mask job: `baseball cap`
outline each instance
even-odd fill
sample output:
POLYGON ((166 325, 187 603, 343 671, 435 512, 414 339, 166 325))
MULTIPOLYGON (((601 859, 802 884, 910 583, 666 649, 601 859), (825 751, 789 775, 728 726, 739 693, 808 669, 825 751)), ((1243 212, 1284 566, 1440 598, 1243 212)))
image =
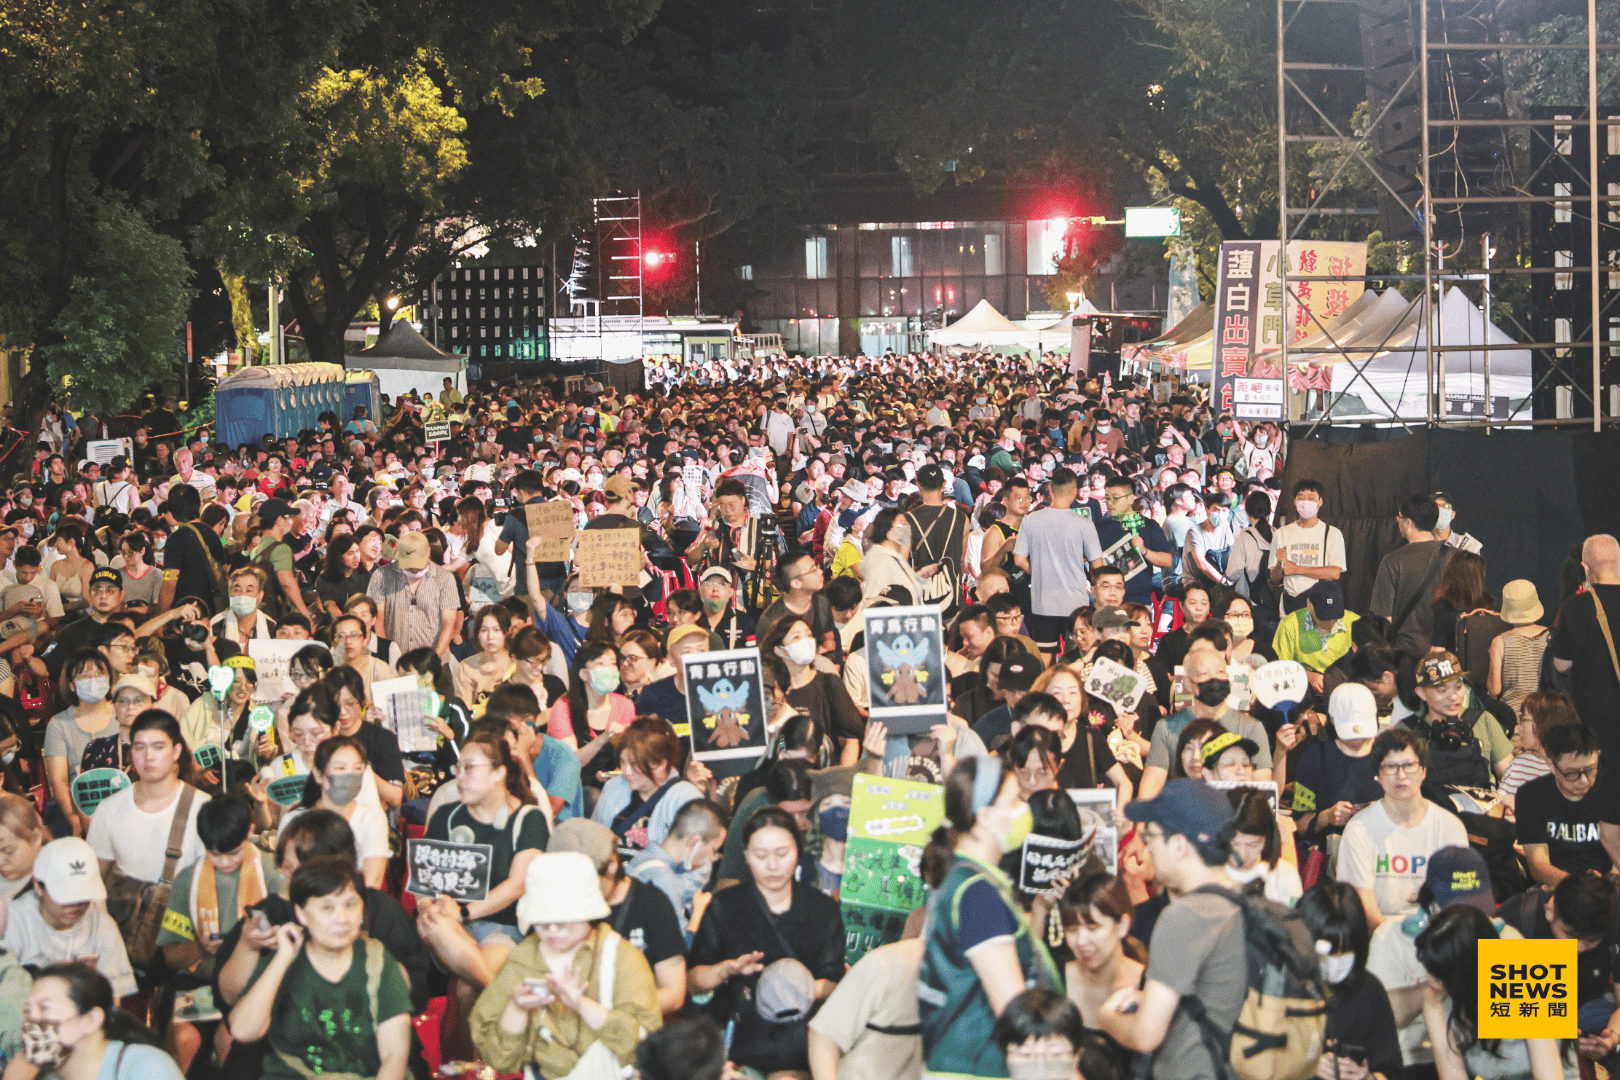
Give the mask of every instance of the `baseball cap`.
POLYGON ((729 585, 734 583, 733 577, 729 567, 722 565, 715 565, 707 568, 700 574, 699 583, 712 579, 720 579, 729 585))
POLYGON ((1338 582, 1325 580, 1316 582, 1305 594, 1318 618, 1335 622, 1343 617, 1345 609, 1345 602, 1342 588, 1338 582))
POLYGON ((1137 621, 1123 608, 1118 606, 1106 606, 1097 610, 1092 616, 1091 623, 1094 629, 1098 631, 1109 629, 1121 629, 1138 625, 1137 621))
POLYGON ((1377 712, 1377 703, 1370 689, 1360 682, 1346 682, 1335 688, 1329 698, 1328 711, 1338 738, 1346 740, 1360 740, 1375 737, 1378 731, 1377 712))
POLYGON ((1143 824, 1152 822, 1160 824, 1167 835, 1179 834, 1201 842, 1209 842, 1233 817, 1233 810, 1227 794, 1198 779, 1183 778, 1169 781, 1155 799, 1131 801, 1126 808, 1126 816, 1132 821, 1143 824))
POLYGON ((547 853, 577 852, 588 857, 596 867, 600 868, 608 862, 616 849, 615 835, 608 827, 590 819, 577 817, 558 824, 551 834, 547 847, 547 853))
POLYGON ((259 508, 259 517, 261 522, 268 523, 280 518, 301 516, 302 511, 294 508, 285 500, 280 498, 268 498, 259 508))
POLYGON ((1201 750, 1202 761, 1207 766, 1215 762, 1224 751, 1234 746, 1242 748, 1252 760, 1258 753, 1258 745, 1252 740, 1238 735, 1230 731, 1226 731, 1206 741, 1201 750))
POLYGON ((1434 895, 1436 910, 1459 904, 1469 904, 1490 915, 1496 914, 1497 905, 1494 897, 1488 865, 1482 855, 1468 846, 1449 846, 1436 851, 1430 858, 1426 872, 1425 883, 1434 895))
POLYGON ((123 589, 123 579, 118 571, 108 567, 103 567, 96 570, 92 575, 90 583, 92 589, 98 583, 107 583, 123 589))
POLYGON ((610 496, 616 499, 629 499, 638 488, 633 479, 620 475, 615 475, 606 482, 604 490, 610 496))
POLYGON ((760 975, 755 991, 756 1008, 760 1017, 768 1022, 781 1023, 796 1020, 807 1014, 815 999, 814 977, 803 963, 791 957, 784 957, 767 966, 760 975))
POLYGON ((401 569, 408 571, 418 571, 424 569, 429 565, 431 553, 430 544, 426 536, 419 532, 408 532, 399 537, 394 548, 394 557, 401 569))
POLYGON ((1444 652, 1428 656, 1419 664, 1416 686, 1423 688, 1431 688, 1463 677, 1465 672, 1458 658, 1452 652, 1444 652))
POLYGON ((1012 659, 1002 665, 998 674, 998 685, 1002 690, 1027 693, 1031 690, 1041 670, 1039 664, 1032 659, 1012 659))
POLYGON ((64 837, 45 844, 36 858, 32 872, 34 879, 42 883, 53 901, 60 905, 105 901, 107 896, 95 851, 86 840, 75 837, 64 837))

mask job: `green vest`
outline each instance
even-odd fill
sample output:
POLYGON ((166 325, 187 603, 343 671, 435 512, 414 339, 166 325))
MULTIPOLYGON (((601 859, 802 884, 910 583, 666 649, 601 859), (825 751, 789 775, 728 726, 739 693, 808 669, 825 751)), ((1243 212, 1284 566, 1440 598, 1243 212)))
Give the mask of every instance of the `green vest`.
POLYGON ((963 893, 974 881, 987 880, 1006 904, 1017 926, 1015 944, 1026 986, 1062 990, 1061 978, 1043 942, 1031 932, 1010 882, 1000 870, 960 852, 940 886, 930 895, 924 932, 925 952, 920 974, 919 1003, 926 1072, 932 1076, 1007 1077, 1006 1059, 991 1037, 996 1018, 975 970, 959 944, 960 907, 963 893))

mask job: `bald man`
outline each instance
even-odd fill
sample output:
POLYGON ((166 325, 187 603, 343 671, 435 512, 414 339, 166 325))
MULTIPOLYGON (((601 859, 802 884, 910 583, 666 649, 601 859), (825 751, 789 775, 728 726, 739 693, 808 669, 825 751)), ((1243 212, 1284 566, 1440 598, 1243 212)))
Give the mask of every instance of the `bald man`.
POLYGON ((1187 654, 1179 676, 1193 696, 1191 707, 1171 715, 1155 727, 1137 798, 1155 798, 1172 774, 1178 777, 1187 775, 1174 759, 1182 732, 1195 719, 1212 719, 1227 731, 1254 742, 1258 750, 1253 778, 1257 780, 1271 780, 1273 771, 1271 741, 1263 726, 1248 714, 1231 708, 1226 702, 1230 687, 1226 656, 1207 642, 1197 642, 1187 654))
POLYGON ((1570 597, 1560 610, 1550 645, 1556 670, 1571 674, 1574 705, 1582 721, 1597 732, 1605 755, 1620 753, 1620 678, 1611 641, 1620 644, 1620 541, 1608 534, 1598 534, 1586 539, 1582 549, 1582 563, 1586 576, 1587 590, 1570 597))

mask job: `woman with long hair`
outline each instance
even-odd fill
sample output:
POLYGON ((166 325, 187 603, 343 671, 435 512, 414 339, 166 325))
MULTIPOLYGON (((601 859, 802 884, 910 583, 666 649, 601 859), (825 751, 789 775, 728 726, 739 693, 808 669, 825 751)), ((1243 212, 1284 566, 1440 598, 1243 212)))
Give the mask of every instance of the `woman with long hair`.
POLYGON ((1271 794, 1259 788, 1228 792, 1234 796, 1234 831, 1227 873, 1235 883, 1275 903, 1291 907, 1303 893, 1303 886, 1295 863, 1281 857, 1283 840, 1276 815, 1270 805, 1271 794))
POLYGON ((1474 613, 1491 613, 1495 607, 1495 599, 1486 590, 1486 561, 1476 553, 1456 549, 1448 557, 1442 570, 1440 582, 1432 601, 1434 630, 1431 636, 1431 646, 1457 654, 1459 647, 1459 625, 1461 620, 1474 613))
POLYGON ((930 887, 919 997, 925 1068, 932 1073, 993 1077, 1008 1075, 1004 1054, 984 1038, 1006 1006, 1031 983, 1054 991, 1061 988, 1060 976, 1040 937, 1030 930, 1012 884, 996 865, 1005 854, 1019 849, 1032 826, 1032 816, 1015 779, 997 757, 977 756, 958 761, 946 778, 944 822, 935 830, 923 855, 923 875, 930 887))
POLYGON ((623 595, 605 591, 594 599, 586 618, 588 628, 585 642, 599 642, 617 646, 623 634, 634 626, 636 618, 635 609, 623 595))
POLYGON ((465 702, 475 720, 482 716, 485 701, 496 686, 511 679, 516 673, 516 662, 508 650, 508 641, 514 622, 510 609, 501 604, 489 604, 479 609, 472 618, 472 630, 480 650, 461 662, 455 670, 453 683, 456 697, 465 702))
POLYGON ((1188 778, 1205 779, 1205 769, 1202 751, 1204 744, 1224 732, 1224 728, 1216 721, 1205 719, 1193 719, 1183 730, 1178 740, 1175 756, 1170 765, 1168 779, 1188 778))
POLYGON ((799 713, 813 718, 840 743, 840 763, 854 765, 864 733, 865 723, 838 674, 820 671, 814 666, 817 652, 811 623, 803 616, 788 614, 776 622, 769 634, 759 643, 762 657, 776 656, 786 665, 790 680, 786 701, 799 713))
POLYGON ((288 810, 282 817, 283 828, 305 810, 312 808, 331 810, 348 822, 354 834, 358 861, 368 888, 382 889, 391 852, 387 821, 379 809, 363 805, 358 798, 365 783, 368 765, 366 750, 359 740, 349 736, 335 735, 320 743, 315 752, 304 795, 299 805, 288 810))
POLYGON ((63 667, 57 692, 68 707, 49 718, 43 745, 44 770, 51 798, 45 809, 46 822, 54 834, 85 836, 91 819, 79 811, 71 795, 71 785, 82 770, 106 767, 121 768, 123 763, 119 751, 120 729, 111 697, 112 670, 105 656, 98 650, 86 647, 73 655, 63 667))
POLYGON ((468 563, 466 582, 469 591, 488 601, 513 595, 516 585, 514 571, 514 553, 509 549, 505 555, 497 555, 494 548, 502 529, 489 519, 483 500, 469 494, 455 504, 456 516, 453 532, 461 538, 461 558, 468 563))
POLYGON ((1355 1080, 1400 1076, 1403 1072, 1400 1042, 1389 995, 1377 976, 1367 969, 1370 937, 1364 908, 1354 887, 1344 883, 1322 880, 1304 893, 1296 907, 1314 939, 1322 978, 1328 992, 1325 1049, 1316 1075, 1355 1080), (1360 1047, 1366 1055, 1359 1060, 1332 1053, 1334 1047, 1360 1047))
POLYGON ((91 578, 97 566, 90 556, 85 523, 81 520, 64 517, 55 529, 51 542, 58 557, 50 563, 48 577, 58 587, 65 610, 82 610, 87 606, 91 578))
POLYGON ((1028 722, 1045 725, 1057 736, 1059 764, 1058 785, 1065 788, 1090 788, 1112 786, 1116 792, 1116 805, 1121 813, 1133 797, 1133 786, 1126 772, 1109 747, 1110 728, 1102 714, 1092 715, 1079 670, 1058 664, 1044 671, 1036 679, 1031 692, 1050 696, 1062 707, 1062 717, 1054 717, 1050 710, 1037 710, 1028 714, 1028 722))
POLYGON ((398 667, 401 676, 415 676, 420 689, 430 691, 438 697, 438 710, 425 716, 425 724, 441 738, 435 750, 415 753, 412 759, 431 764, 442 783, 452 776, 459 757, 459 746, 465 740, 474 722, 471 709, 460 697, 453 683, 453 679, 442 658, 430 647, 422 647, 410 651, 401 656, 398 667))
POLYGON ((309 775, 313 770, 315 755, 320 744, 335 735, 339 712, 336 701, 328 688, 317 683, 308 686, 295 695, 287 710, 287 751, 264 765, 253 783, 247 785, 248 792, 258 803, 259 811, 272 825, 280 819, 284 811, 284 807, 268 798, 268 786, 277 780, 289 777, 309 775))
POLYGON ((69 1078, 104 1078, 114 1080, 182 1080, 182 1071, 163 1049, 158 1035, 116 1004, 112 985, 92 966, 82 963, 63 963, 46 967, 37 973, 23 1013, 21 1057, 42 1076, 69 1078))
POLYGON ((582 777, 587 787, 601 783, 599 773, 613 771, 618 763, 609 741, 635 719, 635 709, 629 698, 619 693, 620 677, 617 651, 611 644, 587 641, 576 653, 570 673, 568 693, 553 704, 548 717, 547 734, 579 753, 582 777))
POLYGON ((1472 1077, 1562 1080, 1566 1076, 1560 1039, 1480 1039, 1479 1035, 1479 942, 1499 938, 1490 916, 1471 904, 1459 903, 1439 910, 1415 939, 1417 957, 1429 976, 1423 999, 1423 1012, 1440 1080, 1467 1080, 1472 1077))
POLYGON ((362 558, 360 544, 353 534, 343 534, 332 539, 327 547, 322 570, 316 582, 316 591, 322 608, 329 618, 334 620, 342 616, 349 597, 366 590, 362 579, 367 576, 361 568, 362 558))

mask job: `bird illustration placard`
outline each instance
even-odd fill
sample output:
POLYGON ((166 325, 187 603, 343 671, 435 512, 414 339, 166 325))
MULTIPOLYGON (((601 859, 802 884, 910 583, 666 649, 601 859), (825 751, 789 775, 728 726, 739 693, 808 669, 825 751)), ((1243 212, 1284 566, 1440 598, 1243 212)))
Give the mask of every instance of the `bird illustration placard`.
POLYGON ((698 760, 757 759, 766 745, 766 720, 759 650, 755 648, 693 654, 682 658, 693 756, 698 760))
POLYGON ((942 622, 937 607, 874 607, 863 612, 871 718, 884 722, 891 734, 923 734, 945 719, 947 709, 942 622))

